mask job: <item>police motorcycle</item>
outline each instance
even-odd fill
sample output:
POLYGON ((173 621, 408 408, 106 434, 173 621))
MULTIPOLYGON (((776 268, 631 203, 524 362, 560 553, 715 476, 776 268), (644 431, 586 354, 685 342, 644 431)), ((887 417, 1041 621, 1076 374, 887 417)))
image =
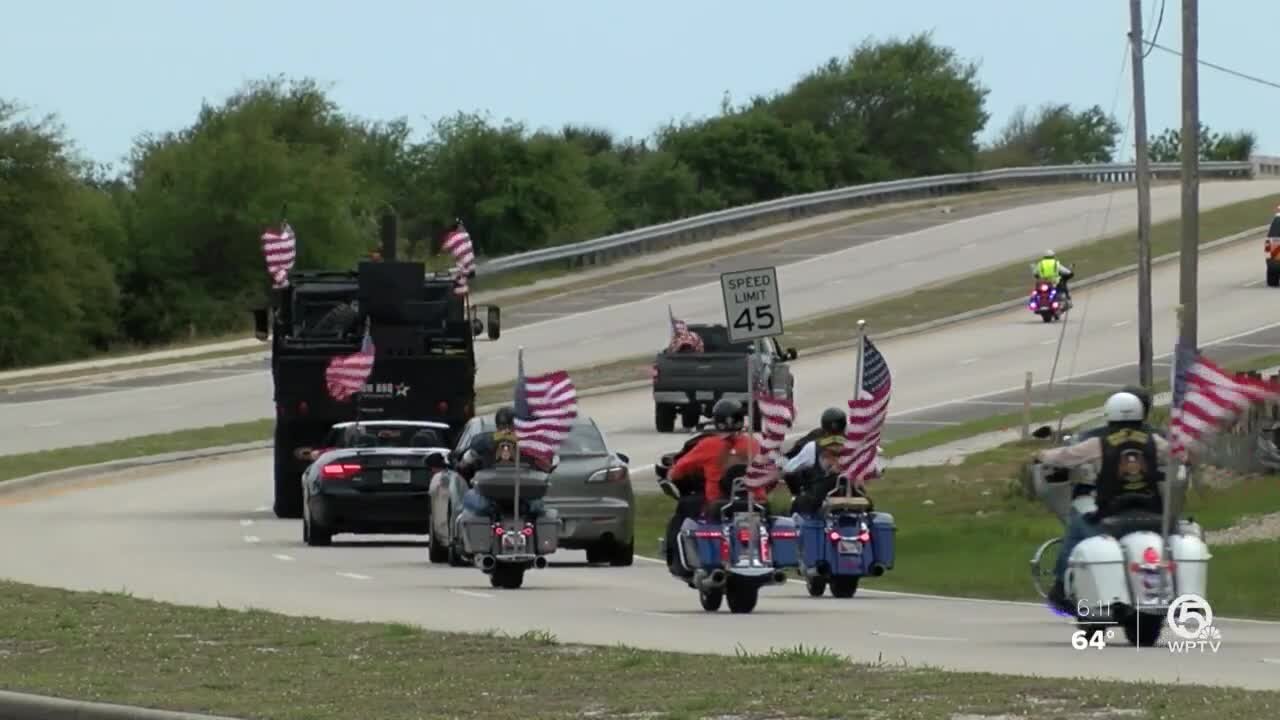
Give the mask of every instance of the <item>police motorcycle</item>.
MULTIPOLYGON (((721 479, 722 496, 730 498, 707 517, 685 519, 679 531, 675 548, 667 549, 665 538, 660 541, 660 551, 665 556, 670 550, 681 565, 693 571, 693 576, 684 582, 698 591, 701 606, 708 612, 718 611, 725 599, 732 614, 752 613, 757 604, 760 589, 765 586, 785 584, 787 580, 786 568, 797 566, 797 531, 792 518, 781 516, 767 517, 767 507, 752 500, 750 489, 744 483, 746 465, 736 465, 726 469, 721 479)), ((700 436, 689 441, 679 453, 663 455, 654 468, 661 490, 676 501, 698 493, 691 483, 677 483, 668 478, 668 473, 680 456, 690 449, 700 436)))
POLYGON ((794 520, 800 532, 799 549, 799 570, 810 596, 821 598, 829 587, 835 598, 851 598, 856 594, 861 577, 879 577, 894 566, 896 529, 892 515, 874 510, 873 503, 864 491, 849 488, 847 481, 841 480, 826 495, 816 514, 796 513, 794 520))
POLYGON ((1045 323, 1055 322, 1060 319, 1062 315, 1069 307, 1069 301, 1065 298, 1060 297, 1058 289, 1048 282, 1038 279, 1034 288, 1032 289, 1028 303, 1028 308, 1031 312, 1040 316, 1045 323))
MULTIPOLYGON (((1128 642, 1135 646, 1153 646, 1159 639, 1170 607, 1178 596, 1186 594, 1206 596, 1209 551, 1200 528, 1193 520, 1179 521, 1177 534, 1166 533, 1186 491, 1186 469, 1180 468, 1174 481, 1161 482, 1162 514, 1138 510, 1123 510, 1100 520, 1100 534, 1082 541, 1072 550, 1064 580, 1065 595, 1075 610, 1073 618, 1091 641, 1108 626, 1120 625, 1128 642)), ((1057 516, 1066 529, 1073 511, 1086 515, 1097 511, 1096 485, 1087 480, 1074 488, 1070 471, 1033 464, 1031 470, 1031 492, 1057 516)), ((1043 574, 1043 558, 1048 549, 1062 541, 1060 537, 1045 541, 1032 557, 1033 581, 1042 596, 1048 596, 1038 576, 1043 574)), ((1120 495, 1115 500, 1116 506, 1136 505, 1144 497, 1120 495)), ((1054 433, 1049 426, 1041 426, 1032 435, 1043 440, 1054 433)), ((1064 434, 1062 440, 1065 445, 1073 436, 1064 434)))
POLYGON ((471 478, 470 485, 486 502, 487 508, 482 512, 464 506, 452 526, 451 555, 469 560, 490 578, 491 585, 496 588, 517 589, 522 586, 526 569, 546 569, 548 557, 558 549, 560 522, 557 511, 539 507, 549 488, 550 471, 541 472, 521 457, 517 462, 516 445, 512 440, 500 439, 495 441, 497 462, 490 468, 478 469, 471 478))

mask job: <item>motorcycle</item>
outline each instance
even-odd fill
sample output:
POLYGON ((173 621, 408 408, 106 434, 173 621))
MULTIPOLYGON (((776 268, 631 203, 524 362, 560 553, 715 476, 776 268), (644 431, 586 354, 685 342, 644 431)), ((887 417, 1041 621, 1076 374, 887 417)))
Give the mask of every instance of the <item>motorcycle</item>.
POLYGON ((1037 281, 1036 287, 1032 290, 1028 304, 1029 310, 1034 313, 1040 315, 1044 323, 1056 322, 1070 306, 1070 301, 1064 298, 1060 298, 1058 289, 1049 283, 1042 281, 1037 281))
MULTIPOLYGON (((758 602, 759 591, 762 587, 787 583, 786 568, 797 566, 797 543, 799 534, 792 518, 781 516, 766 517, 767 507, 752 500, 750 492, 741 482, 742 465, 727 471, 721 483, 730 499, 713 518, 685 518, 677 537, 676 547, 670 549, 678 563, 694 572, 684 583, 698 590, 701 607, 708 612, 718 611, 725 599, 732 614, 752 613, 758 602)), ((680 487, 666 476, 675 462, 677 455, 664 455, 655 468, 661 490, 677 501, 694 493, 688 486, 680 487)), ((660 541, 662 555, 667 555, 666 539, 660 541)))
POLYGON ((861 577, 880 577, 894 565, 894 520, 890 514, 874 511, 870 499, 862 495, 845 496, 843 487, 837 486, 828 493, 818 513, 813 515, 795 514, 795 521, 800 530, 800 549, 799 568, 809 594, 814 597, 823 597, 828 587, 835 598, 851 598, 856 594, 861 577))
MULTIPOLYGON (((1074 609, 1074 619, 1091 640, 1108 626, 1120 625, 1129 644, 1141 647, 1153 646, 1159 639, 1169 607, 1180 594, 1206 595, 1207 567, 1211 556, 1200 529, 1193 520, 1179 521, 1178 533, 1165 535, 1162 530, 1170 526, 1168 519, 1174 517, 1172 495, 1185 491, 1185 472, 1179 470, 1176 489, 1168 482, 1161 489, 1164 511, 1160 514, 1135 510, 1120 512, 1100 520, 1100 534, 1082 541, 1072 551, 1064 581, 1065 594, 1074 609)), ((1032 466, 1031 481, 1034 494, 1067 526, 1072 512, 1096 513, 1096 498, 1088 486, 1074 494, 1068 471, 1048 471, 1038 463, 1032 466)), ((1033 581, 1041 595, 1047 595, 1037 576, 1043 572, 1044 553, 1060 539, 1056 538, 1043 543, 1032 558, 1033 581)), ((1126 496, 1116 498, 1117 507, 1126 505, 1126 496)))
POLYGON ((468 559, 489 577, 494 588, 517 589, 522 586, 526 569, 546 569, 549 556, 558 549, 560 525, 558 514, 554 509, 531 510, 530 503, 542 499, 547 493, 550 475, 522 465, 478 470, 472 478, 472 487, 488 501, 489 512, 480 512, 464 509, 458 514, 448 546, 455 549, 451 553, 468 559))

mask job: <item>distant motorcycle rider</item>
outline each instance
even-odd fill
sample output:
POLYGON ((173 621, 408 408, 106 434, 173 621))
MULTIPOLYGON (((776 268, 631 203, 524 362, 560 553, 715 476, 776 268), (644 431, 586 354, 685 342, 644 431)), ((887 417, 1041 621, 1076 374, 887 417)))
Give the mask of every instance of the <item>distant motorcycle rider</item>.
MULTIPOLYGON (((818 512, 828 494, 842 485, 841 474, 841 455, 846 443, 843 434, 828 434, 813 442, 817 447, 816 461, 801 469, 787 472, 785 476, 787 484, 793 495, 791 514, 814 514, 818 512)), ((854 488, 858 495, 863 492, 860 488, 854 488)))
POLYGON ((1064 612, 1074 613, 1065 596, 1064 579, 1070 553, 1080 542, 1099 533, 1098 520, 1128 510, 1137 510, 1158 514, 1162 512, 1160 481, 1169 462, 1169 443, 1145 424, 1146 409, 1140 397, 1130 392, 1117 392, 1107 399, 1103 409, 1107 424, 1101 435, 1090 437, 1068 446, 1043 450, 1036 454, 1035 462, 1055 467, 1068 469, 1088 464, 1097 466, 1097 512, 1086 515, 1072 514, 1055 568, 1055 582, 1049 593, 1049 601, 1064 612))
POLYGON ((1058 261, 1054 250, 1048 249, 1038 261, 1032 265, 1033 274, 1035 278, 1051 284, 1060 292, 1065 299, 1069 300, 1071 297, 1067 282, 1075 275, 1070 268, 1058 261))
MULTIPOLYGON (((746 413, 742 405, 735 400, 721 399, 712 408, 712 420, 715 433, 706 435, 684 453, 667 472, 667 477, 677 484, 693 480, 700 475, 702 479, 701 493, 681 496, 667 526, 666 541, 668 566, 671 573, 684 578, 689 572, 679 565, 676 549, 679 529, 685 519, 698 516, 721 499, 720 480, 726 469, 736 465, 746 465, 749 455, 760 453, 759 444, 751 434, 742 432, 746 413)), ((756 488, 751 491, 755 499, 762 502, 768 497, 765 488, 756 488)))
POLYGON ((784 472, 795 472, 814 463, 816 450, 815 441, 825 436, 836 435, 843 437, 847 426, 847 417, 845 412, 837 408, 828 408, 821 414, 819 427, 811 431, 796 441, 794 445, 785 454, 789 461, 784 468, 784 472))

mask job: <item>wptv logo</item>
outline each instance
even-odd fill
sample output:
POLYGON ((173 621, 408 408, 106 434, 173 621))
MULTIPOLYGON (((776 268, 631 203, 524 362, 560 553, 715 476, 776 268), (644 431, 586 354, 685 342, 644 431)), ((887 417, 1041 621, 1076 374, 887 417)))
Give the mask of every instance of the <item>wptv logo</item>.
POLYGON ((1170 637, 1166 642, 1171 653, 1189 654, 1195 651, 1217 653, 1221 645, 1221 632, 1212 624, 1214 617, 1210 605, 1203 597, 1192 594, 1178 596, 1167 610, 1166 620, 1169 628, 1175 637, 1170 637))

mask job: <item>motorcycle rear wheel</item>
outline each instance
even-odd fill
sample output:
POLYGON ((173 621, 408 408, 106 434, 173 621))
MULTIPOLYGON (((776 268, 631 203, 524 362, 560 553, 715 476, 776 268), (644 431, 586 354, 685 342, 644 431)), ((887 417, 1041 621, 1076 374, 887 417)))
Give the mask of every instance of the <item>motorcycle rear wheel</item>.
POLYGON ((727 599, 730 612, 736 614, 747 614, 752 612, 758 603, 759 586, 751 583, 736 583, 731 579, 727 585, 726 590, 727 599))
POLYGON ((806 588, 810 596, 815 597, 823 597, 827 588, 827 582, 825 578, 819 577, 810 577, 806 579, 806 588))
POLYGON ((718 588, 713 590, 699 590, 699 598, 701 607, 708 612, 715 612, 720 609, 724 596, 724 592, 718 588))

